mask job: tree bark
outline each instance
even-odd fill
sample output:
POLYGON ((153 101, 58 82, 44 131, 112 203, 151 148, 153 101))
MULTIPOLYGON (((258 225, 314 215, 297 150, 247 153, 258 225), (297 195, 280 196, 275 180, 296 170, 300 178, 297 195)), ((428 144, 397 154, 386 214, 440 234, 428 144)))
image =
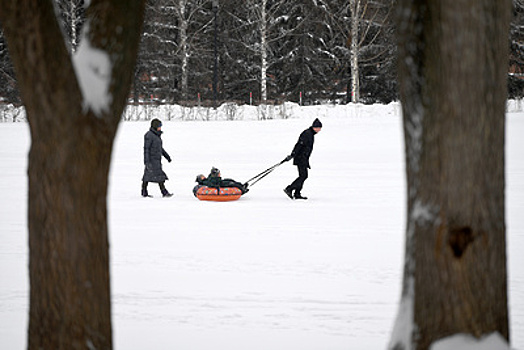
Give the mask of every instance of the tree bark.
POLYGON ((269 47, 267 41, 268 28, 267 27, 267 0, 262 0, 261 8, 260 28, 261 42, 260 46, 261 60, 261 80, 260 84, 261 98, 261 103, 265 105, 267 102, 267 69, 268 65, 267 58, 267 54, 269 47))
POLYGON ((400 91, 403 109, 408 189, 408 216, 403 290, 400 314, 413 323, 403 334, 395 330, 390 349, 427 349, 435 340, 458 333, 470 334, 476 337, 497 332, 509 340, 507 298, 506 242, 505 238, 504 161, 505 112, 509 25, 511 2, 484 0, 400 0, 398 22, 400 91))
POLYGON ((77 7, 82 6, 74 1, 76 0, 71 0, 70 5, 71 5, 70 9, 71 13, 70 15, 71 37, 71 52, 73 55, 75 51, 78 44, 78 40, 77 29, 78 22, 77 11, 77 7))
POLYGON ((111 103, 102 112, 95 112, 86 104, 54 12, 52 1, 0 0, 0 16, 14 64, 31 131, 31 145, 28 170, 29 186, 28 221, 29 236, 30 304, 28 338, 28 349, 112 349, 112 341, 108 236, 106 199, 109 168, 114 137, 128 94, 132 78, 143 14, 144 1, 112 0, 93 0, 86 13, 90 31, 87 35, 92 46, 107 53, 111 60, 110 87, 111 103))
POLYGON ((179 25, 180 47, 181 69, 181 94, 182 100, 186 101, 188 99, 188 95, 189 59, 188 36, 187 32, 189 23, 186 17, 186 12, 187 0, 179 0, 178 6, 179 6, 177 13, 178 17, 179 25))
POLYGON ((358 103, 360 99, 359 94, 360 89, 359 84, 359 62, 358 58, 359 54, 359 33, 360 11, 360 0, 350 0, 351 20, 351 43, 350 47, 351 57, 351 103, 358 103))

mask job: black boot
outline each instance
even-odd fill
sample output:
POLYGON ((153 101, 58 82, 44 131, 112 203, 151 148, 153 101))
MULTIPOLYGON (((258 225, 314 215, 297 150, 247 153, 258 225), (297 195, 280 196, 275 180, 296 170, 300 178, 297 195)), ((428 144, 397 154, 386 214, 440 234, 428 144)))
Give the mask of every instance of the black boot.
POLYGON ((168 198, 173 196, 173 194, 168 192, 165 186, 164 182, 160 182, 159 185, 162 195, 164 198, 168 198))
POLYGON ((148 192, 147 188, 148 184, 147 182, 142 182, 142 189, 141 193, 142 197, 153 197, 149 195, 148 192))
POLYGON ((309 199, 307 197, 303 197, 300 192, 295 192, 294 197, 296 199, 301 199, 305 200, 309 199))
POLYGON ((294 199, 293 196, 293 191, 289 186, 287 187, 283 190, 290 199, 294 199))
POLYGON ((160 192, 162 192, 162 196, 165 198, 168 198, 173 196, 173 194, 168 192, 167 189, 164 189, 160 192))

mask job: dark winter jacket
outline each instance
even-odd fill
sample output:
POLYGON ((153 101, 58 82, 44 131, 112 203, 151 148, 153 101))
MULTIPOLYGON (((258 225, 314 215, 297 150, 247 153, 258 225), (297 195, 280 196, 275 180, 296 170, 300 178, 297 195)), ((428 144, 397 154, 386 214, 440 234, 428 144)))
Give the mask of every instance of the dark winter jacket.
POLYGON ((222 178, 217 176, 212 176, 210 175, 204 180, 202 182, 203 185, 211 187, 221 187, 222 178))
POLYGON ((145 169, 142 181, 149 182, 155 182, 157 183, 166 181, 168 178, 162 169, 161 157, 164 156, 170 163, 171 159, 167 152, 163 149, 161 135, 163 133, 152 128, 144 135, 144 159, 145 169))
POLYGON ((310 127, 302 132, 291 154, 294 158, 293 163, 294 165, 310 167, 309 159, 313 149, 314 140, 314 136, 316 133, 313 129, 313 127, 310 127))
POLYGON ((213 176, 209 176, 208 178, 201 180, 197 181, 199 185, 217 188, 222 187, 234 187, 238 188, 242 191, 242 195, 248 191, 246 187, 241 183, 232 179, 223 179, 220 177, 213 176))

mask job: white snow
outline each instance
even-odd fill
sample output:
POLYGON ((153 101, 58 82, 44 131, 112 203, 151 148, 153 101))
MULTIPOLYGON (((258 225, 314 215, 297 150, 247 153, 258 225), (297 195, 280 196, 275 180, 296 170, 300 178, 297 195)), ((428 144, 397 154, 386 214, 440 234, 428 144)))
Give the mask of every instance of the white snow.
POLYGON ((494 333, 479 340, 469 335, 459 334, 436 342, 430 346, 430 350, 454 350, 458 349, 463 350, 510 350, 509 346, 503 337, 498 333, 494 333))
POLYGON ((107 111, 112 100, 112 96, 109 92, 111 80, 112 65, 108 53, 91 45, 88 34, 89 32, 89 25, 85 25, 83 37, 77 50, 73 56, 73 61, 77 77, 82 93, 84 100, 84 109, 91 109, 98 117, 105 111, 107 111))
POLYGON ((407 281, 405 281, 406 287, 405 295, 401 297, 399 309, 394 325, 393 330, 387 349, 394 349, 401 345, 400 349, 409 350, 413 349, 413 344, 411 340, 411 336, 416 328, 414 321, 414 276, 410 275, 407 281))
POLYGON ((430 205, 419 202, 421 201, 417 199, 414 203, 414 207, 411 214, 413 221, 419 223, 434 222, 432 221, 438 220, 436 213, 438 213, 438 209, 434 208, 430 205))
POLYGON ((422 203, 417 199, 414 203, 410 213, 407 225, 406 241, 411 243, 406 244, 406 249, 410 250, 406 254, 404 264, 406 273, 403 293, 401 297, 398 314, 394 326, 388 349, 396 349, 401 343, 404 350, 410 350, 414 348, 411 337, 418 327, 414 322, 414 300, 415 286, 414 276, 415 270, 414 247, 412 243, 414 240, 415 225, 439 220, 436 214, 439 211, 433 206, 422 203))
MULTIPOLYGON (((171 164, 164 161, 164 169, 170 178, 166 185, 176 195, 169 199, 160 198, 158 187, 150 183, 150 192, 156 197, 147 199, 139 197, 143 165, 143 135, 149 127, 149 122, 123 122, 116 137, 108 198, 113 309, 114 344, 116 349, 243 350, 370 350, 387 348, 394 327, 410 329, 410 317, 395 319, 399 306, 404 255, 406 200, 402 128, 398 104, 386 106, 331 106, 297 107, 286 112, 291 119, 256 121, 247 108, 244 121, 164 121, 164 147, 174 160, 171 164), (281 190, 296 177, 296 168, 287 162, 258 183, 238 201, 228 203, 200 202, 191 194, 195 176, 217 166, 224 176, 244 181, 283 159, 291 150, 300 132, 309 126, 317 116, 325 127, 316 137, 310 174, 303 193, 311 198, 305 202, 290 201, 281 190)), ((25 347, 28 316, 27 183, 27 154, 31 142, 27 123, 0 123, 0 194, 0 349, 21 349, 25 347)), ((524 349, 524 217, 524 112, 508 112, 507 143, 507 222, 511 337, 513 349, 524 349)))
MULTIPOLYGON (((420 166, 420 157, 422 153, 423 141, 422 143, 423 131, 423 118, 424 114, 422 106, 417 104, 415 108, 415 112, 410 120, 406 121, 405 134, 406 132, 406 139, 410 144, 409 150, 407 155, 409 160, 409 165, 414 173, 418 173, 420 166)), ((416 196, 418 189, 418 184, 419 183, 415 182, 410 189, 409 195, 413 197, 416 196)))

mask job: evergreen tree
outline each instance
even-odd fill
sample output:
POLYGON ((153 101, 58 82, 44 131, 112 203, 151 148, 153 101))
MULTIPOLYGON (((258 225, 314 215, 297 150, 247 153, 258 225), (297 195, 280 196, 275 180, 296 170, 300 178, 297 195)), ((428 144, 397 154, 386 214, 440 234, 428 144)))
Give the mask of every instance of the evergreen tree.
POLYGON ((16 105, 20 105, 21 102, 18 90, 17 81, 12 63, 10 57, 6 41, 4 37, 3 32, 0 27, 0 103, 7 103, 16 105))

